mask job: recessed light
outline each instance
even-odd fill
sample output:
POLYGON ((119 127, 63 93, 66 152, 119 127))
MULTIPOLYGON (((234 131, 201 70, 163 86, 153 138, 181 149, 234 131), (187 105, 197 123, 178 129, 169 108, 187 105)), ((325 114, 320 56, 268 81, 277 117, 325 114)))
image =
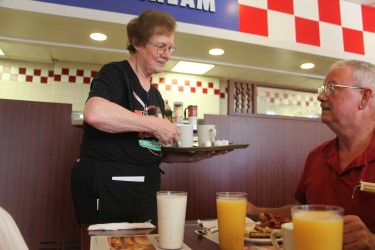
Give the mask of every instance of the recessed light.
POLYGON ((223 50, 219 48, 213 48, 215 49, 210 49, 209 52, 209 54, 216 56, 224 54, 224 50, 223 50))
POLYGON ((304 63, 299 66, 303 69, 311 69, 315 67, 314 63, 304 63))
POLYGON ((191 74, 196 74, 201 75, 205 73, 214 67, 214 65, 208 64, 198 63, 192 62, 180 61, 172 68, 172 72, 186 73, 191 74))
POLYGON ((91 35, 90 33, 90 38, 97 41, 103 41, 107 39, 107 36, 105 34, 101 33, 92 33, 91 35))
POLYGON ((3 51, 0 49, 0 56, 4 56, 5 55, 3 51))

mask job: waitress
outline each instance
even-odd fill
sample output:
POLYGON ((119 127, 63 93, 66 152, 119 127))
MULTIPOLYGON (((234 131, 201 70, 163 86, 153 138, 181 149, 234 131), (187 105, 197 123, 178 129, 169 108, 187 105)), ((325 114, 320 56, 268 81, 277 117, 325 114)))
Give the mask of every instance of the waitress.
POLYGON ((129 59, 104 65, 92 82, 87 102, 84 111, 83 137, 80 149, 80 158, 72 170, 71 181, 71 189, 78 222, 82 224, 88 224, 118 222, 143 222, 148 220, 157 221, 156 204, 156 192, 160 190, 161 180, 161 171, 159 167, 161 162, 193 162, 213 156, 212 152, 200 152, 195 154, 183 153, 178 155, 164 154, 160 145, 179 141, 179 131, 177 126, 164 118, 165 114, 164 102, 159 91, 149 83, 153 74, 162 72, 171 55, 175 51, 174 38, 176 22, 174 18, 168 14, 155 10, 149 10, 144 12, 138 17, 130 21, 127 27, 129 59))

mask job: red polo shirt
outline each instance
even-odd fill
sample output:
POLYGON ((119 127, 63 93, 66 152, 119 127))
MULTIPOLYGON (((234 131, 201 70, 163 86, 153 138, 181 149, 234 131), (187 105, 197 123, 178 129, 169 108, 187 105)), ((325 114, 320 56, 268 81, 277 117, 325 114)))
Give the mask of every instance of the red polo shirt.
POLYGON ((322 204, 339 206, 344 208, 345 214, 358 215, 367 226, 372 233, 375 233, 375 193, 363 191, 356 187, 361 180, 375 183, 375 134, 368 148, 361 154, 342 172, 339 169, 338 138, 332 140, 324 143, 311 151, 306 160, 305 167, 294 195, 295 199, 302 204, 322 204), (354 189, 354 197, 352 197, 354 189))

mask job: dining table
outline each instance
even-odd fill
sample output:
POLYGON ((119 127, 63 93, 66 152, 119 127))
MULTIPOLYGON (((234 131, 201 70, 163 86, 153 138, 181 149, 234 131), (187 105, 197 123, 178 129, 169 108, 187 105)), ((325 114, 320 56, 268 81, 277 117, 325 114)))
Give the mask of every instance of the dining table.
MULTIPOLYGON (((91 238, 101 236, 120 236, 122 237, 140 235, 157 235, 158 233, 157 227, 150 229, 133 229, 110 231, 88 231, 89 224, 82 224, 81 227, 81 244, 82 250, 94 250, 99 249, 95 245, 91 238)), ((197 221, 190 220, 185 222, 184 235, 184 243, 188 248, 186 249, 201 250, 220 250, 218 242, 216 242, 205 235, 202 235, 197 232, 197 230, 201 230, 202 228, 197 221)), ((245 242, 244 250, 269 250, 274 249, 271 244, 264 244, 258 245, 253 243, 245 242)))

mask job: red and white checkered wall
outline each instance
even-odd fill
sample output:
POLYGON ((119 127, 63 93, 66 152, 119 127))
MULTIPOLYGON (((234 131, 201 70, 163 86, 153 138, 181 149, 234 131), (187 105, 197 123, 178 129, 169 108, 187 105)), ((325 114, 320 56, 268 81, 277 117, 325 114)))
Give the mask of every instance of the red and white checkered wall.
MULTIPOLYGON (((72 103, 74 111, 82 111, 87 97, 90 83, 99 70, 100 66, 85 65, 81 66, 72 63, 48 64, 32 63, 19 61, 5 60, 0 60, 0 98, 35 101, 66 103, 72 103)), ((169 101, 172 105, 174 101, 183 101, 185 105, 199 105, 202 115, 205 113, 220 114, 220 103, 226 103, 227 94, 226 86, 221 87, 218 79, 179 74, 161 73, 152 77, 151 82, 155 87, 159 89, 165 99, 169 101)))
POLYGON ((51 84, 55 82, 62 82, 82 84, 90 84, 93 77, 97 74, 97 70, 89 70, 70 68, 56 68, 52 70, 47 69, 30 67, 13 65, 8 65, 0 65, 0 80, 4 80, 34 83, 47 84, 51 84))
MULTIPOLYGON (((88 65, 84 67, 79 67, 73 64, 55 65, 31 63, 24 63, 20 61, 5 61, 0 60, 0 98, 46 102, 71 103, 73 111, 82 111, 89 91, 89 85, 92 79, 97 74, 99 67, 93 68, 88 65)), ((171 107, 175 101, 182 101, 185 107, 189 105, 198 105, 199 109, 198 114, 201 119, 205 113, 216 114, 226 114, 227 110, 227 87, 224 83, 221 86, 218 79, 178 74, 166 73, 162 73, 152 77, 151 82, 162 94, 164 99, 169 101, 171 107)), ((285 90, 279 89, 269 89, 265 88, 258 91, 258 97, 261 101, 264 110, 273 109, 276 107, 283 107, 290 111, 292 107, 300 108, 299 113, 307 111, 313 107, 317 107, 317 100, 309 94, 296 95, 285 90)))
MULTIPOLYGON (((23 82, 46 84, 58 83, 60 82, 76 84, 90 84, 92 80, 96 75, 98 71, 96 70, 79 69, 66 67, 61 68, 57 67, 52 70, 38 68, 18 66, 0 65, 0 80, 8 81, 23 82)), ((156 76, 151 78, 151 83, 162 92, 174 91, 187 93, 209 95, 217 95, 221 98, 226 98, 226 93, 221 91, 218 83, 202 80, 193 80, 186 76, 170 78, 156 76)))
POLYGON ((331 50, 343 53, 352 53, 371 57, 375 59, 375 8, 341 0, 239 0, 239 31, 269 38, 269 39, 313 46, 319 48, 331 50))
POLYGON ((184 77, 174 78, 161 77, 155 76, 157 77, 152 77, 151 83, 162 92, 183 92, 187 93, 207 95, 207 94, 212 95, 217 95, 221 98, 226 98, 226 88, 221 92, 219 84, 213 82, 201 80, 184 79, 184 77))
MULTIPOLYGON (((78 68, 71 64, 61 65, 57 66, 53 65, 28 64, 26 65, 21 62, 15 61, 0 61, 0 98, 23 100, 65 103, 71 103, 74 111, 82 111, 86 100, 89 89, 89 85, 92 79, 98 72, 97 68, 78 68)), ((173 101, 182 101, 185 107, 188 105, 198 105, 198 114, 201 119, 205 113, 216 114, 226 114, 227 110, 227 86, 220 86, 219 80, 207 78, 185 75, 165 73, 161 73, 151 78, 151 83, 160 90, 165 100, 169 101, 169 105, 173 107, 173 101)), ((311 108, 317 108, 317 100, 307 95, 295 95, 285 90, 279 89, 266 89, 259 89, 258 94, 260 109, 266 111, 279 109, 286 110, 293 116, 292 111, 297 112, 304 116, 306 112, 311 112, 311 108)))

